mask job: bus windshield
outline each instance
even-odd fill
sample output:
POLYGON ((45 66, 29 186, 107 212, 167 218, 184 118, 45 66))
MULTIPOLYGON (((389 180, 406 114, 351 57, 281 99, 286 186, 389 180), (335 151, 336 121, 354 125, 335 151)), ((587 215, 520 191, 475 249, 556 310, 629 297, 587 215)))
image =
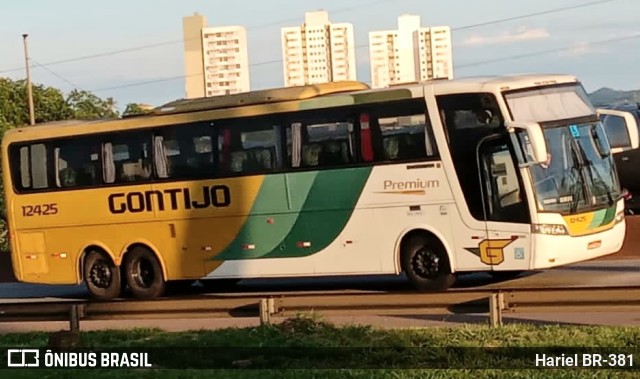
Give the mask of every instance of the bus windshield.
POLYGON ((592 105, 584 88, 580 85, 563 85, 532 90, 516 91, 508 93, 505 96, 513 121, 520 122, 534 122, 541 123, 583 117, 592 116, 596 114, 596 110, 592 105))
POLYGON ((559 212, 563 214, 571 214, 605 206, 611 206, 619 197, 621 193, 608 139, 601 122, 584 122, 576 124, 561 121, 595 116, 596 112, 582 86, 575 84, 508 93, 504 95, 512 117, 515 121, 537 122, 543 124, 548 152, 548 159, 546 163, 532 166, 530 170, 534 184, 539 211, 559 212), (553 126, 544 125, 552 122, 553 126))
POLYGON ((530 171, 534 182, 537 202, 539 210, 559 212, 565 214, 570 214, 604 206, 610 206, 619 199, 621 194, 616 172, 614 168, 607 139, 602 125, 598 122, 545 129, 545 135, 548 146, 548 161, 531 167, 530 171))

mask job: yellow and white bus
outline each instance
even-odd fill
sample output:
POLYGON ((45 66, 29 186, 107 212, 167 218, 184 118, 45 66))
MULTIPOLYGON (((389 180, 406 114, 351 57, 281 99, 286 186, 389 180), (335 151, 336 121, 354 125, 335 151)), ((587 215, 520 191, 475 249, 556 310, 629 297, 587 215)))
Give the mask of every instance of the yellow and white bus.
MULTIPOLYGON (((621 248, 625 233, 624 206, 607 136, 579 80, 566 75, 522 75, 423 82, 375 90, 359 82, 342 82, 267 90, 219 97, 174 101, 143 116, 94 122, 77 121, 13 129, 6 133, 2 142, 3 175, 13 267, 16 278, 21 282, 55 284, 85 284, 95 299, 117 298, 127 286, 136 298, 160 297, 169 283, 200 280, 382 274, 405 274, 418 290, 444 290, 452 285, 457 274, 482 271, 497 275, 559 266, 615 253, 621 248)), ((628 148, 638 146, 637 131, 628 148)))

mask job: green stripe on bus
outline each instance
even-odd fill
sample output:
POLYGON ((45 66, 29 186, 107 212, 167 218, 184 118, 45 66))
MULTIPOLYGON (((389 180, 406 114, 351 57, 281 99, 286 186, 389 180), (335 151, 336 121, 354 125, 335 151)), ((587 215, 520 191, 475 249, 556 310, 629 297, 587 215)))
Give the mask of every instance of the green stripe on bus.
POLYGON ((597 228, 601 226, 606 214, 606 210, 599 210, 594 212, 593 218, 588 228, 589 229, 597 228))
POLYGON ((224 251, 211 258, 216 261, 225 260, 254 259, 269 253, 280 246, 281 241, 288 235, 296 221, 317 175, 316 171, 307 173, 276 175, 266 176, 252 208, 251 213, 238 235, 224 251))
POLYGON ((588 228, 593 229, 610 224, 613 220, 615 216, 616 211, 616 207, 600 210, 595 212, 594 217, 591 223, 588 228))
POLYGON ((336 239, 348 222, 373 168, 344 169, 319 172, 302 211, 290 233, 282 242, 279 248, 262 257, 267 258, 302 257, 314 254, 324 249, 336 239), (307 247, 297 245, 308 241, 311 245, 307 247))
POLYGON ((606 210, 605 214, 601 223, 600 226, 608 225, 610 223, 614 220, 616 212, 616 208, 615 206, 606 210))

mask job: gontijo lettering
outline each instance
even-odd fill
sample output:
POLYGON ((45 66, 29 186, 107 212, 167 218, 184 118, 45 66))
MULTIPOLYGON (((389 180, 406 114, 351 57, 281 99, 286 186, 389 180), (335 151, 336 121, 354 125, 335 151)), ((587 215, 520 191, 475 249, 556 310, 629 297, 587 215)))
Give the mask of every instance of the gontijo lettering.
POLYGON ((194 193, 188 188, 180 188, 166 189, 162 191, 157 190, 153 190, 141 192, 115 193, 108 196, 108 204, 110 212, 114 214, 150 212, 155 210, 162 211, 167 209, 176 210, 180 208, 187 209, 203 209, 211 207, 217 208, 230 206, 231 201, 230 188, 221 184, 215 186, 203 186, 201 190, 194 193))

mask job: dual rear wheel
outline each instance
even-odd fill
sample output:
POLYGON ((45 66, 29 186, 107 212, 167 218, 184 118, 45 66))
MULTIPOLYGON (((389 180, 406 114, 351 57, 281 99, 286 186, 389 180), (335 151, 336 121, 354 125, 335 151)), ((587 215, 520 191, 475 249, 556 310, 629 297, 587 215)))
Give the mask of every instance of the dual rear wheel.
POLYGON ((97 299, 106 300, 119 297, 127 286, 135 298, 148 299, 162 296, 166 288, 166 283, 163 276, 161 265, 153 252, 143 247, 134 247, 126 256, 121 269, 113 262, 109 256, 100 251, 95 250, 88 252, 84 262, 83 269, 84 281, 92 296, 97 299))

